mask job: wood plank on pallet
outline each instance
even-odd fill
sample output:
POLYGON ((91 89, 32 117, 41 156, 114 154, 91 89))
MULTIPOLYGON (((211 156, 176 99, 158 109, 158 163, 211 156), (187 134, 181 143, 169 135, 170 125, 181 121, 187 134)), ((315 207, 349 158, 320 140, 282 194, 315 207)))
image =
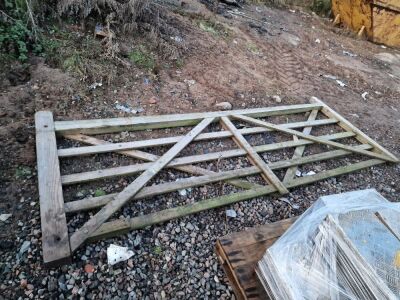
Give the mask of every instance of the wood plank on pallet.
POLYGON ((238 131, 232 122, 226 117, 221 117, 221 121, 224 127, 225 127, 232 132, 235 142, 246 151, 250 159, 255 165, 259 167, 262 172, 264 179, 269 183, 276 187, 278 191, 282 194, 290 193, 285 186, 280 180, 273 172, 265 162, 247 141, 238 131))
MULTIPOLYGON (((296 174, 297 168, 295 165, 294 167, 288 168, 284 177, 283 182, 285 183, 293 179, 296 174)), ((292 158, 293 159, 297 158, 302 157, 303 154, 305 149, 305 146, 300 146, 296 147, 293 155, 292 158)), ((308 121, 314 121, 316 118, 318 114, 318 110, 313 110, 310 114, 308 118, 308 121)), ((303 130, 303 134, 307 134, 306 135, 311 133, 312 127, 305 127, 303 130)), ((298 136, 293 136, 294 140, 298 140, 298 136)))
MULTIPOLYGON (((102 179, 125 175, 131 175, 145 170, 149 167, 151 163, 144 163, 139 164, 117 167, 100 170, 92 171, 66 175, 61 176, 62 185, 66 185, 102 179)), ((172 160, 166 167, 174 167, 220 159, 242 156, 246 155, 246 151, 243 149, 235 149, 233 150, 229 150, 204 154, 182 157, 172 160)), ((303 145, 312 144, 313 142, 300 139, 296 141, 290 141, 264 145, 261 145, 253 147, 256 152, 264 152, 299 146, 303 145)), ((319 136, 319 138, 329 140, 337 139, 354 136, 354 134, 345 132, 329 135, 319 136)), ((149 154, 141 151, 135 150, 130 150, 133 157, 148 160, 149 154)))
POLYGON ((261 117, 300 113, 310 111, 314 109, 319 109, 321 106, 317 104, 301 104, 297 105, 281 106, 273 107, 246 109, 242 110, 209 112, 152 116, 148 116, 124 118, 101 119, 85 120, 63 121, 55 122, 56 134, 84 133, 89 134, 96 134, 116 132, 131 130, 139 130, 161 128, 175 127, 197 125, 203 118, 216 118, 234 113, 247 115, 255 117, 261 117))
POLYGON ((342 116, 327 105, 323 101, 313 96, 310 100, 311 103, 322 105, 322 112, 329 118, 334 118, 339 121, 339 126, 341 126, 344 130, 353 132, 356 134, 356 138, 362 143, 366 143, 372 145, 377 151, 386 155, 391 158, 393 162, 399 162, 398 158, 367 135, 355 126, 342 116))
POLYGON ((36 141, 38 180, 40 207, 42 238, 42 246, 44 263, 50 266, 55 264, 68 262, 70 258, 71 254, 69 243, 68 232, 66 217, 64 210, 64 204, 57 151, 56 138, 54 130, 54 125, 52 113, 43 111, 35 113, 36 141))
POLYGON ((276 222, 258 226, 241 231, 229 234, 217 239, 215 251, 220 262, 228 278, 235 293, 236 299, 253 299, 258 300, 265 299, 265 291, 259 288, 258 280, 255 273, 255 266, 265 252, 267 248, 271 246, 294 222, 298 218, 291 218, 276 222), (251 253, 249 255, 249 248, 251 253))
MULTIPOLYGON (((248 176, 261 173, 260 169, 256 167, 250 167, 241 169, 222 172, 218 173, 214 172, 208 175, 199 177, 182 179, 181 181, 161 184, 161 185, 143 188, 134 198, 135 200, 164 193, 175 191, 180 189, 192 187, 214 182, 219 178, 219 180, 226 180, 229 178, 248 176)), ((290 167, 329 159, 338 158, 350 154, 350 152, 342 150, 335 150, 333 151, 321 153, 295 159, 279 161, 268 164, 268 165, 272 170, 290 167)), ((65 209, 66 213, 70 213, 97 208, 105 205, 113 199, 118 194, 115 193, 97 197, 86 198, 66 203, 65 204, 65 209)), ((356 147, 364 149, 371 149, 372 145, 360 145, 356 147)), ((261 187, 261 185, 257 185, 252 188, 261 187)), ((226 182, 231 183, 231 180, 226 182)))
POLYGON ((346 145, 332 141, 323 140, 318 137, 310 135, 306 135, 298 131, 290 129, 283 128, 268 122, 266 122, 249 117, 240 115, 232 115, 232 117, 238 120, 245 121, 255 125, 262 126, 292 135, 295 135, 304 139, 309 140, 314 142, 331 146, 341 149, 351 151, 360 154, 392 162, 396 162, 396 160, 389 156, 361 149, 357 149, 352 146, 346 145))
MULTIPOLYGON (((264 187, 253 189, 209 199, 204 200, 197 202, 148 214, 127 219, 120 219, 104 223, 94 232, 90 235, 89 240, 95 240, 106 237, 110 237, 125 233, 131 230, 140 229, 149 226, 203 211, 235 203, 257 197, 263 196, 277 191, 274 186, 270 185, 264 187)), ((318 181, 337 176, 350 173, 365 168, 385 163, 385 160, 375 159, 364 161, 330 170, 323 171, 314 175, 304 177, 296 178, 287 184, 287 188, 291 188, 312 183, 318 181)))
MULTIPOLYGON (((120 143, 112 143, 102 144, 94 146, 78 147, 59 149, 58 152, 59 157, 69 157, 110 152, 115 152, 124 150, 146 148, 150 147, 170 145, 176 143, 183 136, 176 136, 172 137, 160 138, 155 139, 120 143)), ((279 124, 285 128, 301 128, 307 126, 318 126, 336 124, 338 120, 332 119, 324 119, 322 120, 318 120, 302 122, 279 124)), ((232 133, 229 131, 220 131, 214 132, 203 133, 196 137, 194 141, 201 141, 222 138, 232 137, 232 133)), ((241 134, 245 135, 262 133, 271 131, 270 129, 263 127, 253 127, 251 128, 246 128, 238 129, 241 134)), ((73 137, 77 135, 64 135, 65 138, 73 137)))
POLYGON ((70 239, 71 250, 74 251, 95 231, 109 218, 142 189, 145 184, 147 183, 164 167, 199 134, 215 119, 213 118, 205 118, 185 136, 155 162, 145 171, 114 198, 111 202, 106 205, 95 215, 78 230, 73 233, 70 239))

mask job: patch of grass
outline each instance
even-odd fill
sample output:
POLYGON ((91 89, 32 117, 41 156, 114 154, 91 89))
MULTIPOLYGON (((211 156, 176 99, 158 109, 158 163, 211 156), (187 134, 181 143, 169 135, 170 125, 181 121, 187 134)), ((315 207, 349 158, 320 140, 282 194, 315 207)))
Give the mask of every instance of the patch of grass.
POLYGON ((326 17, 330 15, 331 13, 331 0, 314 0, 312 5, 311 6, 311 10, 315 12, 317 14, 321 16, 325 16, 326 17))
POLYGON ((159 255, 162 253, 162 248, 159 246, 157 246, 153 248, 153 252, 154 254, 159 255))
POLYGON ((175 60, 175 64, 176 68, 181 69, 184 65, 184 60, 181 58, 179 58, 175 60))
POLYGON ((256 45, 252 44, 247 44, 247 50, 248 50, 254 54, 258 55, 259 53, 260 55, 260 51, 259 49, 256 45))
POLYGON ((65 58, 62 64, 63 69, 67 71, 82 74, 81 65, 82 67, 82 60, 81 56, 79 52, 76 52, 72 54, 72 55, 65 58))
POLYGON ((230 30, 223 25, 223 24, 209 20, 199 20, 198 23, 199 28, 206 32, 210 33, 215 36, 221 36, 226 38, 230 36, 231 34, 230 30))
POLYGON ((154 55, 150 52, 145 48, 145 47, 141 46, 129 53, 129 58, 132 63, 139 67, 144 68, 148 70, 153 70, 155 67, 155 60, 154 55))
POLYGON ((26 179, 32 177, 32 171, 29 167, 25 166, 18 166, 15 172, 15 177, 18 179, 26 179))
POLYGON ((96 197, 98 197, 106 195, 106 192, 101 189, 96 189, 94 195, 96 197))

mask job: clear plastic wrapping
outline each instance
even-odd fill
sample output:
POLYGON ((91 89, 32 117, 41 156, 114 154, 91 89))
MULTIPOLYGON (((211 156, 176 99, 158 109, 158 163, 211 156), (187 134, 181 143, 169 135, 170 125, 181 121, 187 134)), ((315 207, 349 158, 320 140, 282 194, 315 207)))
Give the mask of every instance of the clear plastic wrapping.
POLYGON ((370 189, 322 197, 299 218, 266 252, 258 264, 256 270, 258 276, 268 294, 271 299, 319 299, 400 299, 400 206, 387 200, 374 190, 370 189))

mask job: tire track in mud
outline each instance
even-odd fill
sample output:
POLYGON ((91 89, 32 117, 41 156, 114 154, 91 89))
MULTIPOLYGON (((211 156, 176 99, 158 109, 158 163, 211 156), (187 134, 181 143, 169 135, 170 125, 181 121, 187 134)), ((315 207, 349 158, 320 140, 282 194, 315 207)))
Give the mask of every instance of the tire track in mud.
POLYGON ((301 53, 291 46, 281 43, 275 45, 269 42, 262 45, 264 49, 268 51, 270 55, 268 62, 269 67, 268 71, 274 79, 277 86, 292 92, 308 90, 312 88, 312 84, 307 79, 310 74, 310 69, 301 57, 301 53))

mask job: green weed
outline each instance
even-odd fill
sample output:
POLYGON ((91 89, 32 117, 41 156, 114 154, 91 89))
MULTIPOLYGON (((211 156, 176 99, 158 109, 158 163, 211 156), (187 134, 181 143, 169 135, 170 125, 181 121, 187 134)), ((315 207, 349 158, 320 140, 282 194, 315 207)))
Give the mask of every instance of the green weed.
POLYGON ((81 65, 82 67, 82 60, 81 56, 79 52, 76 52, 71 55, 65 58, 63 63, 62 65, 64 70, 71 72, 82 74, 81 65))
POLYGON ((29 167, 25 166, 18 166, 15 172, 15 177, 18 179, 26 179, 32 177, 32 171, 29 167))
POLYGON ((206 32, 208 32, 215 36, 225 37, 226 38, 230 36, 231 34, 230 30, 220 23, 209 20, 199 20, 198 23, 199 28, 206 32))
POLYGON ((96 189, 94 195, 96 197, 98 197, 106 195, 105 191, 104 191, 101 189, 96 189))
POLYGON ((159 255, 162 253, 162 248, 160 246, 156 246, 155 248, 154 246, 153 252, 154 254, 159 255))
POLYGON ((247 50, 248 50, 254 54, 258 55, 259 53, 260 55, 260 51, 259 49, 256 45, 252 44, 248 44, 247 46, 247 50))
POLYGON ((315 12, 317 14, 323 16, 329 16, 331 13, 331 0, 314 0, 312 5, 311 6, 311 10, 315 12))
POLYGON ((155 60, 154 55, 150 52, 145 48, 145 47, 141 46, 140 47, 134 50, 130 53, 129 54, 129 58, 136 66, 150 70, 153 70, 155 66, 155 60))

